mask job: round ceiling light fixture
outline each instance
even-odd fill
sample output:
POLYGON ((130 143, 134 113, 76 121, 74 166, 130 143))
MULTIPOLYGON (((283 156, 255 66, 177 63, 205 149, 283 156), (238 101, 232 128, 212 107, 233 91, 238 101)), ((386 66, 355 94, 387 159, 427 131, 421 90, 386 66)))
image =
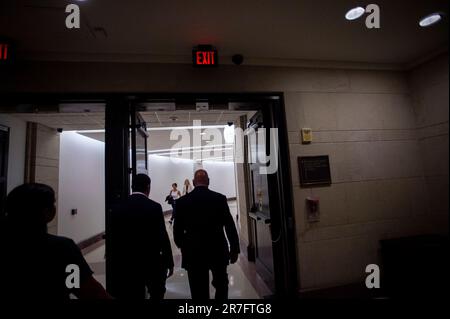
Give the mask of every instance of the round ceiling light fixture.
POLYGON ((422 27, 427 27, 435 24, 441 21, 443 17, 444 16, 440 13, 433 13, 424 17, 420 20, 419 25, 422 27))
POLYGON ((351 9, 346 13, 345 17, 346 19, 351 21, 359 18, 365 13, 365 9, 361 7, 356 7, 351 9))

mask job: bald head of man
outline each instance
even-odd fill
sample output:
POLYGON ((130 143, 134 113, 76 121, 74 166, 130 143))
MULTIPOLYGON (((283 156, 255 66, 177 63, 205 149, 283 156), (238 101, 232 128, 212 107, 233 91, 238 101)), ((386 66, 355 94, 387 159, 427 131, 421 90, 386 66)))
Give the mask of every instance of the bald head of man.
POLYGON ((209 177, 207 172, 203 169, 200 169, 195 172, 194 177, 193 183, 195 187, 201 186, 205 186, 208 187, 209 185, 209 177))

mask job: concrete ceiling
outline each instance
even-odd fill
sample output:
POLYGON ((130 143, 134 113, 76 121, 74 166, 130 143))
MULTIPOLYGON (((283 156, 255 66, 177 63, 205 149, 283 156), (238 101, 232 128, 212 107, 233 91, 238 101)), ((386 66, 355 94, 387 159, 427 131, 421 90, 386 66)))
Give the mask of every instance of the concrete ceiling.
POLYGON ((27 122, 33 122, 41 124, 54 129, 61 128, 66 131, 79 130, 100 130, 105 128, 105 118, 104 113, 44 113, 40 114, 30 113, 15 113, 17 114, 10 114, 27 122))
POLYGON ((278 1, 274 0, 229 0, 225 1, 175 0, 122 1, 108 0, 65 1, 61 0, 2 0, 0 6, 0 36, 9 36, 17 42, 19 56, 31 59, 115 61, 189 62, 192 47, 197 44, 210 43, 218 48, 222 63, 229 63, 231 54, 240 53, 244 55, 248 64, 279 64, 283 61, 326 61, 384 64, 411 64, 437 52, 445 51, 448 47, 448 20, 449 2, 444 0, 385 0, 369 1, 379 5, 381 10, 381 29, 366 29, 363 18, 350 22, 343 18, 348 9, 365 3, 357 0, 278 1), (65 26, 65 6, 68 2, 80 4, 82 26, 80 30, 68 30, 65 26), (436 11, 448 13, 443 22, 428 28, 420 28, 417 23, 421 17, 436 11))

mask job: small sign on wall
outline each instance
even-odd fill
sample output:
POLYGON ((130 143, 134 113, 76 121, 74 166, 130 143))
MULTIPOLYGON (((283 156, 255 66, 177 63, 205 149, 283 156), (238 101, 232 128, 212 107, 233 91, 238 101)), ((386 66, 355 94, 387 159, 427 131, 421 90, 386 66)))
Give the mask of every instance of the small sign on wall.
POLYGON ((218 66, 218 51, 211 45, 199 45, 193 48, 192 53, 193 65, 197 67, 213 67, 218 66))
POLYGON ((329 160, 329 155, 322 155, 320 156, 306 156, 298 157, 298 164, 300 179, 300 185, 303 187, 318 185, 331 185, 331 176, 329 160))

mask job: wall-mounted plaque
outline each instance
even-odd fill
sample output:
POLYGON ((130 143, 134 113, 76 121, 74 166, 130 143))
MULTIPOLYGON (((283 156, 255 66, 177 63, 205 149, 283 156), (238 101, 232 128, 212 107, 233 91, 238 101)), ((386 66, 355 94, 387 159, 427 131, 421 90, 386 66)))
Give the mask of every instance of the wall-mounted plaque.
POLYGON ((329 161, 329 155, 324 155, 322 156, 308 156, 298 157, 298 162, 300 178, 300 184, 303 188, 305 186, 320 185, 327 185, 331 184, 331 177, 329 161))

